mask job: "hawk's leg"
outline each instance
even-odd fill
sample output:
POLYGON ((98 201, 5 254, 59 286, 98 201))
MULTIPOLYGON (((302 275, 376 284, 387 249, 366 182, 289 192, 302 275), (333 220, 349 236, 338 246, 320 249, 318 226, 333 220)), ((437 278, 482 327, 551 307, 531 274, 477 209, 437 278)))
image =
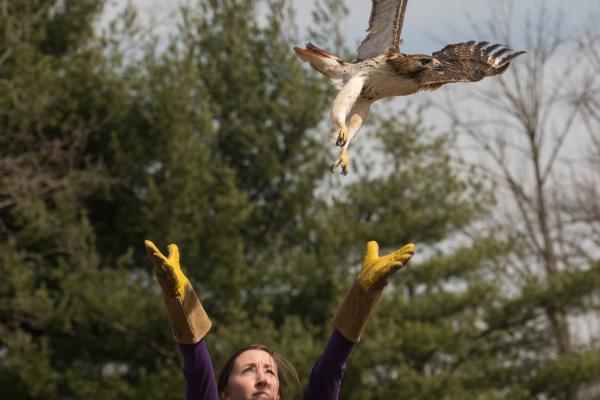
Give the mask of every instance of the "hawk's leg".
POLYGON ((350 79, 341 89, 333 102, 330 111, 330 119, 336 130, 334 131, 333 135, 336 140, 336 144, 341 147, 345 145, 350 135, 347 125, 347 119, 352 109, 362 90, 364 79, 359 76, 350 79))
POLYGON ((348 130, 348 138, 346 142, 343 146, 339 158, 333 162, 330 169, 333 173, 337 168, 341 166, 341 174, 346 176, 349 172, 349 167, 350 163, 348 155, 348 146, 350 141, 362 126, 368 115, 371 103, 372 102, 358 101, 353 107, 346 121, 346 125, 348 130))
POLYGON ((347 149, 345 146, 341 151, 340 157, 333 162, 330 167, 331 171, 335 174, 337 167, 341 166, 342 169, 341 174, 346 176, 349 172, 349 159, 347 153, 347 149))

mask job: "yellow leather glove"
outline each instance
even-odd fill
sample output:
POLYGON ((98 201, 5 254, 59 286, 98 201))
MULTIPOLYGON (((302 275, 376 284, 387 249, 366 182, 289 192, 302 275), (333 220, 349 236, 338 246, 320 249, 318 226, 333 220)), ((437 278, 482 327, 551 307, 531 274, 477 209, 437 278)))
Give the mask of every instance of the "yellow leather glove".
POLYGON ((188 279, 183 272, 180 265, 179 248, 174 244, 168 245, 169 256, 165 257, 151 241, 146 240, 145 245, 157 279, 162 289, 164 301, 170 318, 172 334, 177 343, 188 344, 194 344, 200 341, 210 330, 211 322, 188 279))
POLYGON ((390 275, 407 264, 415 251, 415 246, 411 243, 392 253, 380 257, 378 253, 379 249, 377 242, 371 240, 367 245, 365 256, 361 269, 333 318, 333 325, 345 338, 353 342, 358 342, 367 323, 370 313, 379 299, 390 275))
POLYGON ((379 256, 379 247, 377 241, 369 241, 366 246, 365 257, 358 277, 358 281, 365 292, 374 289, 378 290, 383 288, 387 282, 387 278, 396 271, 403 267, 411 258, 415 251, 415 246, 411 242, 398 250, 385 256, 379 256))
POLYGON ((145 240, 145 245, 151 261, 155 269, 155 275, 165 294, 169 294, 175 296, 183 297, 184 293, 184 285, 190 282, 183 272, 180 265, 180 258, 178 246, 174 244, 168 245, 169 256, 165 257, 155 245, 152 241, 145 240))

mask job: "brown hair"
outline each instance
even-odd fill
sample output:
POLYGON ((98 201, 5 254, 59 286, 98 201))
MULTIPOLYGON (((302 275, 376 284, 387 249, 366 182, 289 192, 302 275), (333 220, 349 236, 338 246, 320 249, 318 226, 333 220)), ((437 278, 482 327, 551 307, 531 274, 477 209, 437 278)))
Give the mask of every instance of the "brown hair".
POLYGON ((273 359, 277 367, 277 378, 279 382, 279 390, 280 400, 290 400, 295 398, 299 391, 300 383, 297 371, 291 362, 281 354, 274 351, 264 345, 256 344, 244 347, 235 352, 226 362, 219 374, 218 383, 218 389, 219 397, 222 395, 226 388, 236 360, 241 354, 249 350, 261 350, 269 354, 273 359))

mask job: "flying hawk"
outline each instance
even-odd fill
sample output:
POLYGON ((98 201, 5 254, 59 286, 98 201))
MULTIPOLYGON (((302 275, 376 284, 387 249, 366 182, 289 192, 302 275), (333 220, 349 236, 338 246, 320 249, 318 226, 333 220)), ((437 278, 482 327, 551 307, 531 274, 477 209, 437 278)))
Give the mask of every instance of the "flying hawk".
POLYGON ((354 63, 346 62, 310 43, 303 49, 295 46, 294 50, 301 59, 326 76, 339 91, 330 108, 330 119, 335 129, 332 136, 336 139, 336 144, 342 148, 340 156, 331 166, 332 173, 340 166, 342 175, 346 175, 349 171, 348 144, 363 124, 368 115, 371 104, 380 99, 388 97, 409 95, 422 90, 434 90, 447 83, 460 82, 477 82, 485 77, 503 73, 508 67, 512 59, 524 53, 523 51, 515 52, 503 45, 472 41, 448 45, 430 56, 420 54, 408 55, 400 52, 400 38, 406 7, 408 0, 373 0, 367 36, 359 46, 357 59, 354 63))

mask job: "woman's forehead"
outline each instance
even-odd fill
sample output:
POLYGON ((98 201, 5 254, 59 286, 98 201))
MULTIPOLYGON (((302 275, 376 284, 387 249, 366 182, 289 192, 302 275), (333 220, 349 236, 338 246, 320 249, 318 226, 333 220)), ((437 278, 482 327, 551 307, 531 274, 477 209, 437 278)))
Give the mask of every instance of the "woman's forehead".
POLYGON ((258 364, 269 365, 274 368, 277 366, 273 358, 270 354, 263 350, 257 349, 249 349, 240 354, 237 358, 235 362, 236 365, 239 366, 247 364, 258 364))

